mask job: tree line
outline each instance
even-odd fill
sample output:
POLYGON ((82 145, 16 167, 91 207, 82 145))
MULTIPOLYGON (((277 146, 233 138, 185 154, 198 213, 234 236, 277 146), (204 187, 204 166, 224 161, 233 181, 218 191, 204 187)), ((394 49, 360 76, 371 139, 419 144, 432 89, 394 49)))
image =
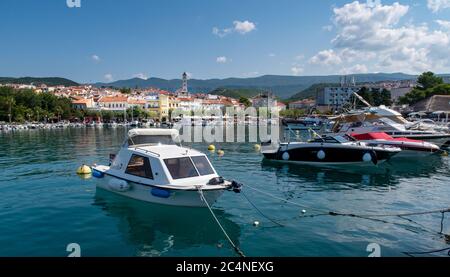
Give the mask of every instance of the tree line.
POLYGON ((399 104, 406 104, 411 105, 430 97, 434 95, 450 95, 450 84, 445 84, 443 78, 435 75, 433 72, 426 72, 419 76, 417 81, 418 85, 410 92, 403 96, 399 98, 399 104))
POLYGON ((126 115, 124 112, 110 111, 82 110, 78 110, 73 108, 71 99, 66 97, 59 97, 50 93, 36 93, 30 89, 16 89, 9 87, 0 87, 0 121, 9 122, 57 122, 63 120, 69 120, 74 121, 83 120, 87 117, 98 118, 105 122, 114 120, 119 121, 129 120, 130 119, 156 118, 159 115, 154 111, 148 111, 138 107, 130 108, 126 110, 126 115))

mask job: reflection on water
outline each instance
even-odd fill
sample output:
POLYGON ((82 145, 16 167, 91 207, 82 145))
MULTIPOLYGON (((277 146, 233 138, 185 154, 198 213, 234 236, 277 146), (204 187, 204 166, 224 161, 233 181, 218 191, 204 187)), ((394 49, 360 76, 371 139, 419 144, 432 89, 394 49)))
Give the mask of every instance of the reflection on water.
MULTIPOLYGON (((220 247, 225 243, 223 234, 217 225, 213 220, 210 213, 207 209, 199 208, 192 208, 169 206, 161 205, 139 201, 120 196, 110 192, 101 189, 97 189, 95 196, 93 205, 99 207, 108 215, 119 219, 118 230, 128 242, 141 247, 140 255, 160 256, 172 250, 180 250, 184 248, 205 245, 220 247)), ((239 245, 240 227, 230 220, 225 212, 221 210, 215 209, 214 212, 232 240, 239 245)))
MULTIPOLYGON (((207 209, 169 207, 135 201, 96 188, 96 178, 81 179, 74 173, 79 164, 108 163, 109 153, 116 153, 125 137, 127 130, 123 128, 111 129, 81 129, 37 130, 0 134, 0 188, 2 195, 0 210, 0 256, 66 256, 66 244, 76 242, 82 246, 82 256, 235 256, 207 209)), ((299 220, 300 208, 249 190, 247 184, 281 198, 322 210, 367 213, 390 213, 440 209, 449 206, 450 184, 450 158, 437 156, 419 160, 393 160, 371 169, 346 167, 337 169, 285 164, 263 161, 261 154, 254 149, 254 143, 215 143, 216 148, 225 150, 224 157, 207 151, 208 143, 194 143, 188 145, 207 154, 219 174, 228 179, 234 179, 244 184, 244 190, 253 203, 266 215, 274 219, 296 219, 287 222, 284 227, 264 228, 273 224, 254 209, 241 194, 225 193, 215 204, 215 211, 226 230, 247 256, 367 256, 366 246, 375 241, 382 246, 383 256, 403 256, 402 251, 421 251, 448 247, 446 241, 419 228, 411 228, 415 224, 396 218, 402 226, 346 217, 304 217, 299 220), (262 224, 257 228, 251 225, 256 219, 262 224)), ((439 214, 419 216, 411 218, 430 229, 439 231, 441 218, 439 214)), ((444 233, 450 233, 450 223, 447 217, 444 222, 444 233)), ((306 208, 306 215, 311 214, 312 209, 306 208)))
POLYGON ((414 178, 427 178, 438 172, 438 170, 445 166, 442 161, 442 157, 438 156, 430 156, 423 160, 419 163, 414 160, 400 160, 390 161, 375 167, 366 167, 362 168, 357 166, 324 167, 284 163, 264 159, 261 164, 261 170, 274 172, 278 178, 289 177, 296 177, 300 181, 311 184, 312 183, 315 189, 326 190, 361 189, 383 189, 387 187, 390 189, 395 189, 395 185, 401 183, 403 179, 414 178))

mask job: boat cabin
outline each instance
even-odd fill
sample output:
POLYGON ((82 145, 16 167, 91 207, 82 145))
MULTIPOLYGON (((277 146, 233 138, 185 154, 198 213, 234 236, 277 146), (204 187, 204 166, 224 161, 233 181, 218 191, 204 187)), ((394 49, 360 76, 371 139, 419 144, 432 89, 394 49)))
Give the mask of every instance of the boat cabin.
POLYGON ((109 168, 106 174, 122 179, 142 184, 164 186, 168 188, 176 188, 182 186, 204 185, 213 178, 219 177, 205 154, 192 149, 187 148, 177 145, 175 141, 179 140, 179 135, 177 130, 169 129, 134 129, 129 131, 128 136, 117 155, 112 160, 109 168))

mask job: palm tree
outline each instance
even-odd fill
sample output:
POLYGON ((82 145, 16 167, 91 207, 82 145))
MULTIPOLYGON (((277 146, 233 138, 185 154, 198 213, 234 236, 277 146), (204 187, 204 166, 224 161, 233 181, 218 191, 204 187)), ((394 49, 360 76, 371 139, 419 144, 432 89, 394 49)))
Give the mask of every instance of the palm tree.
POLYGON ((12 108, 15 104, 15 98, 12 96, 7 96, 6 98, 6 102, 8 106, 9 104, 9 110, 8 114, 9 118, 9 123, 13 122, 12 121, 12 108))

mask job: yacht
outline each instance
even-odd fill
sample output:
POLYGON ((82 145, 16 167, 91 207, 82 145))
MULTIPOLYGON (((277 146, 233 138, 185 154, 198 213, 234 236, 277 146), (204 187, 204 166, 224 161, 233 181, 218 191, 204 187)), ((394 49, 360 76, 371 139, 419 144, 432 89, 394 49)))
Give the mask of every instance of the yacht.
POLYGON ((359 141, 365 142, 369 146, 384 146, 397 147, 403 150, 395 156, 396 158, 405 157, 423 157, 432 155, 437 153, 441 153, 440 147, 434 144, 427 142, 418 140, 414 140, 406 138, 394 138, 385 133, 369 133, 365 134, 352 134, 352 137, 359 141))
POLYGON ((193 149, 183 147, 175 143, 179 138, 179 132, 174 129, 133 129, 128 132, 128 136, 117 155, 112 155, 110 165, 99 165, 93 167, 93 176, 99 179, 97 186, 102 189, 135 199, 155 203, 178 206, 204 207, 204 199, 211 205, 227 190, 239 191, 240 185, 235 182, 226 181, 218 175, 205 154, 193 149), (200 193, 205 197, 201 198, 200 193))
POLYGON ((333 119, 335 123, 332 128, 332 132, 340 134, 364 134, 374 132, 383 132, 395 138, 404 138, 429 141, 440 146, 450 141, 450 134, 442 131, 437 131, 439 128, 430 128, 426 130, 413 129, 414 124, 403 118, 401 114, 384 106, 380 106, 378 107, 372 107, 361 110, 352 111, 334 118, 333 119))
POLYGON ((362 165, 375 166, 387 160, 401 151, 401 148, 380 146, 371 146, 362 142, 358 142, 347 136, 341 136, 337 135, 331 136, 322 136, 318 135, 313 139, 306 142, 283 142, 273 143, 270 141, 261 144, 261 151, 265 159, 275 161, 302 164, 324 166, 347 165, 362 165))

